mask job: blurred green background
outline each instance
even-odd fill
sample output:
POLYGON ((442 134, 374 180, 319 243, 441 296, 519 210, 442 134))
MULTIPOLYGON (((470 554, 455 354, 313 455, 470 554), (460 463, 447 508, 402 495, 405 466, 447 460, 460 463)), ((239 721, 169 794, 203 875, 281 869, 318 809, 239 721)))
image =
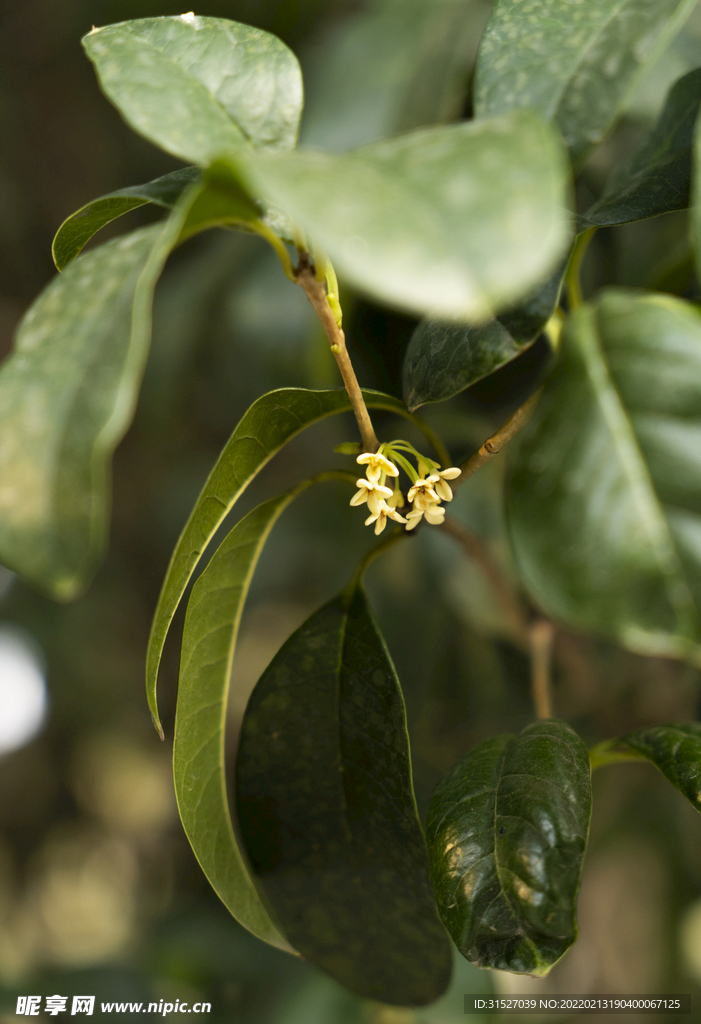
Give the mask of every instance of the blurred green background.
MULTIPOLYGON (((99 1001, 211 1001, 211 1020, 241 1024, 458 1023, 466 992, 691 992, 701 1006, 701 818, 650 766, 607 767, 594 777, 595 810, 579 905, 581 932, 577 945, 543 982, 475 970, 459 957, 453 987, 439 1004, 415 1015, 360 1003, 311 968, 252 939, 226 914, 201 874, 177 822, 169 765, 178 656, 178 618, 161 673, 161 701, 168 741, 160 743, 150 723, 143 691, 143 661, 151 616, 172 546, 215 457, 247 406, 262 392, 279 386, 338 387, 334 362, 301 292, 288 283, 263 241, 221 231, 193 240, 173 256, 158 289, 153 349, 135 422, 116 455, 109 556, 86 595, 71 605, 55 605, 0 568, 0 881, 0 1022, 13 1020, 17 994, 95 994, 99 1001), (35 698, 33 709, 22 704, 20 681, 35 698)), ((0 357, 7 355, 16 323, 51 275, 50 240, 64 217, 93 197, 173 170, 178 164, 131 133, 101 94, 78 40, 93 26, 138 17, 184 13, 161 0, 4 0, 0 36, 0 357)), ((300 56, 307 90, 303 143, 341 150, 432 122, 469 116, 474 55, 491 5, 485 0, 205 0, 195 13, 247 22, 280 35, 300 56)), ((521 729, 530 719, 529 670, 478 567, 437 530, 427 529, 377 562, 368 576, 370 594, 405 690, 420 811, 443 772, 475 743, 494 733, 521 729)), ((342 485, 336 484, 306 494, 285 514, 262 558, 243 623, 230 711, 232 750, 247 694, 283 639, 341 586, 371 539, 342 485)), ((555 707, 591 743, 645 724, 699 717, 699 673, 679 663, 640 657, 560 629, 555 641, 555 707)), ((584 267, 585 293, 606 282, 653 287, 698 299, 684 212, 596 234, 584 267)), ((464 458, 529 394, 547 362, 547 346, 538 342, 514 363, 452 402, 423 410, 448 443, 455 461, 464 458)), ((650 72, 613 137, 590 158, 577 187, 583 209, 598 195, 613 166, 653 121, 673 80, 701 63, 701 14, 698 10, 665 57, 650 72)), ((415 322, 342 291, 348 339, 361 384, 398 394, 402 355, 415 322)), ((265 470, 245 500, 245 509, 318 469, 346 463, 331 448, 355 436, 352 422, 333 419, 307 432, 265 470)), ((476 475, 460 492, 451 511, 484 540, 507 574, 511 571, 501 521, 502 458, 476 475)), ((99 235, 98 242, 146 222, 149 212, 137 211, 99 235)), ((396 425, 378 418, 382 438, 397 436, 396 425)))

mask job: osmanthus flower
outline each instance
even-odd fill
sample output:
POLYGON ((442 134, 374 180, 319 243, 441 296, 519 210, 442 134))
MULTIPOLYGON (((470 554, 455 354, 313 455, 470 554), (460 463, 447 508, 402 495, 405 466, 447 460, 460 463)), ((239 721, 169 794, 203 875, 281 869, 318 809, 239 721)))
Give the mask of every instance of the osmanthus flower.
POLYGON ((427 501, 432 502, 440 502, 440 496, 433 487, 433 482, 430 477, 423 479, 418 479, 409 490, 407 496, 407 500, 416 503, 418 508, 427 501))
POLYGON ((350 501, 350 505, 360 505, 367 502, 371 514, 366 521, 366 525, 375 524, 375 533, 379 534, 385 529, 387 518, 406 524, 407 531, 413 529, 423 517, 431 524, 437 525, 443 522, 445 511, 440 501, 450 501, 454 495, 447 481, 460 477, 461 470, 455 467, 440 470, 440 464, 419 453, 410 443, 402 439, 381 444, 376 453, 366 452, 357 456, 357 463, 366 466, 366 479, 358 479, 356 483, 359 489, 350 501), (412 482, 406 497, 414 506, 405 519, 395 510, 404 506, 405 498, 398 481, 399 467, 402 468, 412 482), (394 485, 392 489, 385 485, 388 477, 394 478, 394 485), (408 459, 416 459, 416 468, 408 459))
POLYGON ((366 475, 368 480, 372 482, 378 481, 383 473, 388 476, 397 477, 399 473, 398 467, 382 454, 382 448, 385 446, 381 446, 377 453, 364 453, 358 456, 356 460, 359 465, 367 464, 366 475))
POLYGON ((407 524, 408 520, 399 514, 394 507, 389 506, 382 498, 379 504, 378 511, 367 518, 364 525, 370 525, 375 522, 375 535, 379 535, 385 529, 388 518, 403 524, 407 524))
POLYGON ((418 524, 422 517, 425 517, 427 522, 433 525, 440 525, 444 522, 445 508, 436 502, 426 502, 423 507, 417 507, 415 502, 414 509, 407 513, 407 531, 414 529, 418 524))
POLYGON ((385 499, 391 499, 393 495, 392 489, 376 482, 372 482, 363 478, 356 480, 356 485, 359 489, 351 499, 350 506, 357 506, 367 502, 371 512, 373 515, 379 512, 381 502, 385 499))
POLYGON ((427 479, 434 487, 435 491, 442 500, 447 501, 451 501, 453 497, 453 492, 447 481, 457 479, 461 474, 461 470, 456 467, 450 467, 444 470, 432 473, 427 479))

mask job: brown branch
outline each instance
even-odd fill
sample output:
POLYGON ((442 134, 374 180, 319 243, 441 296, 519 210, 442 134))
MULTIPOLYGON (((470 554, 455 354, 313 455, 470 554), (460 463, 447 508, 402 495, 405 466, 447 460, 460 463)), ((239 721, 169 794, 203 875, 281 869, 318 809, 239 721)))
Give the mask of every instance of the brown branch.
POLYGON ((506 619, 509 621, 515 638, 523 648, 530 649, 530 634, 526 614, 508 579, 494 559, 486 544, 455 519, 446 515, 443 522, 443 529, 461 545, 467 555, 477 563, 492 588, 506 619))
POLYGON ((539 619, 530 626, 531 670, 531 694, 537 719, 553 718, 551 686, 551 658, 555 629, 553 623, 545 619, 539 619))
POLYGON ((467 459, 461 466, 462 473, 453 486, 459 485, 479 469, 495 455, 525 426, 533 412, 541 396, 540 389, 524 402, 503 425, 488 439, 484 443, 479 450, 467 459))
POLYGON ((323 327, 340 371, 360 432, 364 452, 376 452, 379 444, 347 350, 344 333, 338 325, 328 302, 323 282, 318 280, 306 254, 301 254, 296 274, 297 283, 303 288, 323 327))

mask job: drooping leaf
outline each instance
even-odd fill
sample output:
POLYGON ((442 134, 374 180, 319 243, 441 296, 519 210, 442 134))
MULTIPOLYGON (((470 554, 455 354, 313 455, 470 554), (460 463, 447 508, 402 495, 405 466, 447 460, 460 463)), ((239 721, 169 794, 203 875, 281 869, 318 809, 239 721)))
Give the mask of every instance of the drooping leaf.
POLYGON ((95 233, 107 224, 130 211, 148 203, 152 203, 169 209, 173 207, 186 188, 200 178, 201 173, 198 168, 188 167, 170 173, 145 184, 122 189, 103 196, 89 203, 68 217, 60 226, 53 241, 52 252, 56 267, 60 271, 79 254, 85 245, 95 233))
POLYGON ((636 730, 622 737, 623 743, 655 765, 674 787, 680 791, 699 812, 701 808, 701 724, 694 722, 657 726, 636 730))
POLYGON ((569 242, 568 183, 563 154, 556 134, 532 111, 518 111, 499 118, 427 129, 342 154, 302 151, 283 154, 241 153, 239 163, 252 193, 283 208, 330 257, 337 270, 351 282, 381 300, 417 313, 449 318, 489 320, 496 308, 518 300, 550 273, 569 242))
POLYGON ((224 19, 185 15, 174 17, 140 19, 95 29, 82 40, 87 54, 95 65, 102 89, 132 128, 174 156, 202 167, 250 142, 253 146, 281 150, 295 146, 303 99, 301 73, 295 56, 280 40, 266 32, 224 19))
POLYGON ((591 772, 586 745, 564 722, 551 720, 532 723, 517 736, 506 734, 481 743, 453 767, 439 785, 428 807, 427 836, 433 884, 442 919, 464 957, 479 966, 544 977, 576 939, 576 904, 591 813, 591 772))
POLYGON ((575 627, 609 636, 633 650, 646 654, 701 659, 701 472, 701 317, 694 307, 675 298, 610 289, 574 314, 563 333, 559 360, 521 445, 507 490, 507 512, 512 544, 523 581, 539 604, 554 617, 575 627))
MULTIPOLYGON (((330 415, 351 410, 345 390, 313 391, 295 388, 286 388, 271 392, 257 399, 244 415, 222 452, 199 496, 173 552, 154 616, 148 645, 146 679, 148 703, 157 728, 161 731, 156 699, 157 674, 166 634, 184 591, 206 547, 242 492, 265 464, 290 440, 307 427, 330 415)), ((383 409, 406 416, 404 405, 392 396, 364 390, 363 394, 368 408, 383 409)))
POLYGON ((228 165, 217 161, 203 173, 199 168, 191 167, 176 171, 143 185, 126 188, 99 198, 71 215, 60 227, 54 239, 52 250, 57 269, 61 270, 80 253, 92 236, 105 225, 136 208, 151 203, 171 209, 187 187, 197 181, 201 181, 203 186, 191 208, 182 229, 181 240, 210 227, 221 226, 235 227, 245 231, 255 230, 255 224, 260 222, 287 241, 293 242, 292 229, 288 220, 281 211, 271 208, 263 209, 249 197, 228 165))
POLYGON ((693 136, 701 102, 701 69, 696 69, 679 79, 670 90, 663 110, 655 126, 639 148, 631 154, 615 172, 602 197, 581 218, 582 227, 614 225, 651 217, 668 212, 687 208, 690 204, 693 136))
POLYGON ((374 0, 360 9, 351 10, 346 17, 334 19, 323 33, 305 70, 307 97, 301 143, 316 148, 344 151, 424 126, 457 120, 462 113, 476 51, 489 9, 481 0, 374 0))
POLYGON ((403 396, 408 408, 413 411, 425 403, 442 401, 454 396, 515 358, 535 340, 557 305, 564 267, 559 267, 555 274, 541 287, 517 307, 482 325, 471 326, 455 321, 425 320, 415 329, 408 346, 403 365, 403 396))
POLYGON ((150 227, 112 241, 81 257, 47 287, 30 309, 19 327, 14 351, 0 369, 0 560, 59 600, 74 598, 87 584, 100 559, 107 535, 110 457, 131 421, 149 345, 153 290, 166 259, 181 230, 191 198, 186 197, 164 225, 150 227))
POLYGON ((404 703, 393 665, 369 610, 362 589, 353 586, 319 610, 288 640, 256 685, 244 717, 237 760, 236 783, 238 821, 252 867, 288 937, 304 957, 359 995, 391 1004, 414 1006, 433 1002, 448 986, 451 968, 450 946, 437 914, 430 884, 426 851, 414 801, 404 703))
POLYGON ((575 162, 579 162, 593 144, 600 142, 622 110, 644 72, 664 51, 694 7, 696 0, 586 0, 582 3, 560 0, 498 0, 480 46, 475 83, 475 112, 478 117, 492 116, 514 108, 531 107, 559 125, 575 162))
POLYGON ((225 730, 227 701, 239 622, 255 567, 268 535, 279 515, 295 496, 308 485, 309 481, 255 508, 233 528, 195 584, 188 605, 183 636, 173 752, 174 781, 180 816, 186 833, 205 875, 230 912, 243 926, 263 940, 289 950, 288 943, 273 922, 254 885, 232 827, 227 796, 225 761, 225 730))

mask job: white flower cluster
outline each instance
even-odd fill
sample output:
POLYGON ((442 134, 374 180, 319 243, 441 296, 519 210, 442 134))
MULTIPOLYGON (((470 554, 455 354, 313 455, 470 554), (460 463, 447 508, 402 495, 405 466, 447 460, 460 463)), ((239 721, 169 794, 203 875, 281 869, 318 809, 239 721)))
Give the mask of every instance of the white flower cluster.
POLYGON ((375 524, 375 534, 379 535, 385 528, 388 518, 405 525, 407 530, 414 530, 423 516, 431 524, 438 525, 443 522, 445 510, 440 501, 452 501, 453 493, 447 481, 460 477, 461 469, 454 467, 441 470, 439 464, 421 455, 406 441, 395 441, 381 445, 376 453, 363 453, 357 457, 357 463, 366 466, 366 478, 357 479, 358 490, 350 501, 350 505, 357 506, 367 502, 371 514, 366 520, 366 525, 375 524), (404 469, 412 482, 406 498, 414 506, 404 518, 397 510, 405 505, 405 499, 398 482, 399 471, 397 463, 404 469), (415 456, 418 461, 418 472, 401 451, 415 456), (394 486, 389 488, 386 482, 388 477, 393 478, 394 486))

